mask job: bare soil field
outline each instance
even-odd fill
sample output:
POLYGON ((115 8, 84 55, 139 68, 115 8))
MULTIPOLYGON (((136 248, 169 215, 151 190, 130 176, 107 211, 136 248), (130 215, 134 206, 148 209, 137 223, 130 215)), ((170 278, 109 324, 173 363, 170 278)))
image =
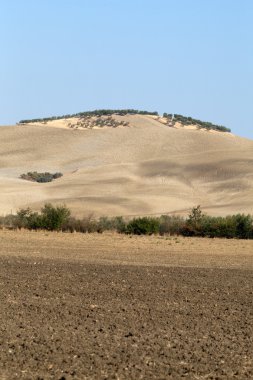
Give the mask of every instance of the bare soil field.
POLYGON ((253 241, 163 237, 133 237, 114 234, 67 234, 61 233, 0 231, 0 379, 140 379, 253 379, 253 241))

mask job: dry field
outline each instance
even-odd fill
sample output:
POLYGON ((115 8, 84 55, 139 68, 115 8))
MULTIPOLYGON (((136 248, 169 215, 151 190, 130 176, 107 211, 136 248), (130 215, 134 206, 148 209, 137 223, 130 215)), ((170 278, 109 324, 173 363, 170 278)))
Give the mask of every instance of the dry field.
POLYGON ((133 237, 114 234, 65 234, 61 233, 0 231, 0 379, 116 379, 253 379, 253 241, 163 237, 133 237))
POLYGON ((0 127, 0 189, 1 193, 0 206, 0 215, 16 211, 20 207, 32 206, 37 209, 46 202, 64 203, 79 217, 86 213, 95 212, 95 216, 160 214, 168 212, 177 212, 185 215, 194 206, 200 204, 206 212, 216 215, 224 215, 241 212, 253 214, 253 176, 252 172, 253 152, 253 141, 226 133, 166 126, 153 116, 133 115, 120 116, 114 115, 115 123, 128 125, 118 127, 82 128, 78 119, 66 119, 43 123, 0 127), (28 171, 49 172, 63 172, 63 177, 51 183, 34 183, 20 179, 19 175, 28 171))

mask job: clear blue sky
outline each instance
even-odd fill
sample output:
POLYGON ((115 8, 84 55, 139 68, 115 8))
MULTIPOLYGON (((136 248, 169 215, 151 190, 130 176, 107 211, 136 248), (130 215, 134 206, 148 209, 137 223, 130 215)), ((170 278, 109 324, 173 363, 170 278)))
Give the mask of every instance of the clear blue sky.
POLYGON ((84 0, 0 0, 0 40, 1 44, 0 77, 0 124, 12 124, 24 118, 42 117, 72 113, 99 108, 135 108, 182 114, 224 125, 231 128, 233 132, 242 136, 253 138, 253 0, 84 0))

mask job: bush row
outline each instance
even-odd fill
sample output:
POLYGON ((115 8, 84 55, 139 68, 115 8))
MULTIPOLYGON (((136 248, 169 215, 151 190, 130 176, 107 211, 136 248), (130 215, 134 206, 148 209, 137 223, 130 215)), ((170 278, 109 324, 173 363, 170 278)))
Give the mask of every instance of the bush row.
POLYGON ((217 237, 228 238, 253 239, 253 216, 241 214, 223 217, 214 217, 203 214, 200 206, 194 207, 186 219, 180 216, 163 215, 159 217, 141 217, 128 220, 121 217, 107 218, 109 217, 102 217, 97 220, 91 215, 81 219, 74 218, 67 207, 63 206, 54 206, 50 204, 46 204, 39 213, 33 211, 29 208, 19 210, 16 215, 10 215, 0 218, 0 225, 11 228, 24 228, 32 230, 37 230, 41 229, 53 231, 80 232, 85 233, 111 231, 116 231, 120 233, 140 235, 150 235, 154 234, 165 235, 165 234, 174 235, 208 237, 212 238, 217 237))
POLYGON ((31 181, 35 182, 44 183, 53 181, 55 179, 59 178, 63 176, 63 174, 58 172, 53 174, 48 172, 40 173, 39 173, 36 171, 32 172, 29 172, 25 174, 21 174, 20 177, 22 179, 31 181))
POLYGON ((180 233, 185 236, 193 236, 210 237, 212 238, 217 237, 231 238, 248 239, 253 239, 253 217, 249 215, 239 214, 223 217, 214 217, 203 214, 199 205, 198 207, 193 208, 191 213, 188 217, 181 229, 180 233))
POLYGON ((127 109, 123 109, 119 110, 115 109, 102 109, 98 110, 81 112, 73 114, 68 114, 60 116, 55 116, 44 118, 27 119, 21 120, 20 119, 19 124, 23 124, 39 122, 44 122, 62 119, 66 119, 74 117, 78 117, 80 118, 88 116, 90 117, 93 116, 110 116, 114 114, 120 115, 123 116, 129 114, 150 115, 154 115, 158 116, 158 112, 151 112, 143 110, 127 109))
POLYGON ((173 122, 179 122, 184 125, 195 125, 201 128, 204 128, 210 130, 215 130, 223 132, 231 132, 231 130, 229 128, 219 125, 214 124, 210 122, 203 121, 189 117, 184 116, 179 114, 170 114, 164 113, 163 116, 164 117, 168 119, 169 119, 169 121, 173 120, 173 122))
MULTIPOLYGON (((60 116, 55 116, 44 118, 25 119, 19 121, 19 124, 23 124, 39 122, 44 122, 62 119, 66 119, 74 117, 83 118, 83 117, 102 116, 110 116, 114 114, 123 116, 129 114, 149 115, 153 115, 158 116, 158 112, 155 111, 153 112, 143 110, 127 109, 102 109, 98 110, 81 112, 73 114, 68 114, 60 116)), ((200 128, 204 128, 210 130, 215 130, 223 132, 231 132, 231 130, 224 126, 214 124, 210 122, 203 121, 189 117, 184 116, 179 114, 173 114, 163 113, 163 117, 167 118, 171 121, 183 123, 181 124, 186 125, 191 125, 191 124, 199 126, 200 128)))

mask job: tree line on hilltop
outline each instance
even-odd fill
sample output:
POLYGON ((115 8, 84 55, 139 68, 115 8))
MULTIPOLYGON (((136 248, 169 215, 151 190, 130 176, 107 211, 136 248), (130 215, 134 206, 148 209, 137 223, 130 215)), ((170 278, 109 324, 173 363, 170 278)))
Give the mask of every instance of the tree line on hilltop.
POLYGON ((102 109, 98 110, 81 112, 73 114, 68 114, 60 116, 55 116, 44 118, 27 119, 21 120, 20 119, 19 124, 24 124, 38 122, 44 122, 71 118, 76 117, 80 118, 84 117, 101 116, 110 116, 114 114, 122 116, 124 116, 128 114, 132 115, 136 114, 143 115, 151 115, 158 116, 158 112, 152 112, 143 110, 127 109, 102 109))
POLYGON ((210 122, 202 121, 198 119, 195 119, 191 117, 187 117, 179 114, 171 114, 165 113, 164 112, 163 117, 169 119, 167 120, 174 123, 178 122, 185 126, 190 125, 195 125, 200 128, 203 128, 209 130, 215 130, 223 132, 230 132, 232 131, 228 128, 224 126, 214 124, 210 122))
MULTIPOLYGON (((82 118, 96 116, 98 117, 103 116, 108 116, 117 115, 124 116, 128 114, 131 115, 148 115, 159 116, 157 111, 150 112, 145 110, 125 109, 97 109, 99 110, 81 112, 72 114, 68 114, 60 116, 55 116, 43 118, 26 119, 20 120, 18 124, 25 124, 39 122, 45 123, 50 121, 73 118, 73 117, 82 118)), ((173 123, 178 122, 185 126, 190 125, 195 125, 200 128, 203 128, 209 130, 215 130, 223 132, 231 132, 231 130, 225 126, 214 124, 210 122, 204 121, 190 117, 185 116, 178 114, 167 113, 163 113, 163 117, 167 118, 168 122, 173 123)))

